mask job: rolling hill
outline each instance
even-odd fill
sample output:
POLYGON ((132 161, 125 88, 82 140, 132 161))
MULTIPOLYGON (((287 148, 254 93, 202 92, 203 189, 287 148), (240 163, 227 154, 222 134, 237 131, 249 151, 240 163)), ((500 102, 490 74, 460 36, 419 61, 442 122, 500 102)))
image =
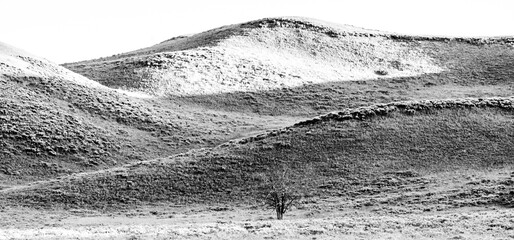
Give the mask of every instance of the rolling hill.
POLYGON ((198 147, 213 146, 229 139, 239 137, 250 131, 255 131, 291 122, 288 118, 272 119, 261 118, 257 123, 251 116, 234 114, 167 102, 157 102, 143 94, 112 89, 95 82, 48 61, 24 52, 6 44, 0 44, 0 145, 0 183, 7 185, 40 179, 45 179, 77 172, 114 166, 129 162, 167 156, 198 147))
POLYGON ((243 238, 255 236, 300 238, 354 236, 368 231, 383 237, 391 233, 403 234, 403 229, 433 237, 435 228, 441 236, 472 229, 476 236, 509 236, 512 232, 512 214, 504 209, 514 207, 514 37, 473 38, 413 36, 364 29, 303 18, 284 17, 263 19, 226 26, 193 35, 175 37, 150 47, 108 57, 58 65, 0 42, 0 217, 0 224, 11 229, 0 229, 0 238, 15 235, 20 239, 83 236, 131 239, 176 236, 180 238, 243 238), (284 225, 269 221, 268 213, 259 212, 260 200, 257 196, 266 190, 263 184, 267 178, 286 169, 291 183, 300 183, 304 196, 295 210, 295 218, 284 225), (141 228, 133 226, 138 221, 144 222, 141 228), (165 221, 165 227, 152 224, 165 221))
MULTIPOLYGON (((87 185, 98 176, 108 175, 105 189, 118 188, 119 181, 110 182, 114 171, 128 171, 127 176, 118 180, 125 182, 134 175, 141 176, 153 185, 160 178, 169 185, 176 180, 187 186, 198 179, 188 184, 188 168, 176 170, 185 162, 197 165, 194 149, 211 148, 222 144, 214 150, 200 150, 199 156, 210 154, 226 156, 229 162, 220 161, 220 174, 236 160, 247 161, 251 155, 256 166, 272 167, 256 163, 267 153, 253 145, 254 136, 265 130, 282 128, 327 112, 407 100, 416 101, 428 99, 508 97, 513 95, 514 51, 511 38, 459 38, 412 36, 376 31, 300 18, 270 18, 227 26, 188 36, 176 37, 150 47, 109 57, 67 64, 62 67, 5 44, 0 44, 1 102, 0 108, 2 159, 0 179, 8 192, 12 184, 22 184, 36 180, 51 181, 54 177, 77 176, 87 185), (179 175, 160 174, 158 169, 133 167, 163 161, 166 170, 184 176, 186 180, 174 179, 179 175), (252 142, 243 154, 244 146, 223 144, 234 139, 252 142), (125 169, 140 169, 132 172, 125 169)), ((443 102, 427 108, 443 108, 447 110, 435 113, 418 109, 434 122, 427 125, 438 123, 442 129, 448 129, 443 120, 453 116, 464 122, 462 115, 485 116, 490 113, 508 123, 511 109, 492 104, 476 110, 460 110, 461 104, 452 104, 443 102)), ((507 127, 501 132, 506 135, 489 133, 494 143, 500 146, 495 158, 487 161, 511 163, 505 157, 512 153, 508 145, 511 129, 507 127)), ((143 195, 135 200, 144 202, 150 195, 160 201, 179 193, 174 190, 150 190, 144 186, 140 189, 143 195)), ((371 149, 377 142, 371 141, 365 158, 378 160, 373 155, 394 158, 393 150, 371 149)), ((107 199, 94 199, 100 203, 129 201, 121 197, 127 192, 113 194, 106 192, 107 199)), ((477 133, 466 135, 461 122, 455 122, 457 138, 482 137, 477 133)), ((309 156, 308 147, 288 150, 287 156, 309 156)), ((451 148, 442 153, 430 153, 422 159, 439 159, 442 155, 456 155, 451 148)), ((423 138, 451 143, 436 131, 423 138)), ((312 154, 328 157, 333 149, 318 148, 312 154)), ((483 152, 472 152, 469 157, 483 164, 483 152)), ((95 192, 92 187, 80 187, 85 195, 93 197, 95 192)), ((303 139, 311 136, 286 132, 290 139, 303 139)), ((386 142, 406 141, 395 132, 396 139, 381 139, 386 142)), ((413 116, 393 115, 398 123, 413 116)), ((72 185, 66 185, 74 196, 82 196, 72 185)), ((359 148, 356 153, 344 152, 358 159, 363 150, 359 148)), ((359 124, 350 126, 357 131, 369 131, 359 124)), ((87 198, 73 204, 93 205, 87 198)), ((194 195, 189 201, 197 202, 204 198, 194 195)), ((146 184, 142 179, 133 179, 133 184, 146 184)), ((346 125, 349 116, 338 115, 346 125)), ((318 132, 329 140, 332 134, 318 132)), ((334 146, 348 143, 334 140, 334 146)), ((493 127, 479 125, 483 131, 493 127)), ((185 189, 180 194, 186 197, 189 190, 185 189)), ((420 150, 440 147, 429 145, 420 150)), ((307 122, 319 124, 319 118, 307 122)), ((288 129, 302 129, 298 124, 288 129)), ((411 146, 412 151, 416 153, 418 146, 411 146)), ((287 142, 276 145, 290 147, 287 142)), ((425 168, 414 164, 419 171, 425 168)), ((238 180, 244 175, 233 175, 238 180)), ((336 171, 354 171, 344 168, 336 171)), ((421 133, 402 132, 407 135, 421 133)), ((273 144, 265 148, 275 149, 273 144)))
MULTIPOLYGON (((487 99, 440 100, 414 102, 399 102, 337 112, 299 123, 293 126, 256 137, 247 138, 211 149, 196 150, 183 154, 96 172, 75 175, 6 192, 6 197, 25 206, 41 205, 54 208, 71 208, 114 209, 151 204, 255 204, 255 199, 263 180, 262 175, 284 166, 298 173, 295 177, 308 179, 309 192, 317 197, 337 196, 341 197, 386 195, 408 185, 424 183, 428 184, 428 176, 469 170, 479 172, 512 166, 514 157, 514 98, 493 98, 487 99)), ((440 193, 452 196, 439 204, 451 206, 496 205, 509 205, 513 199, 506 198, 514 186, 503 180, 485 182, 488 194, 473 192, 484 184, 479 184, 472 188, 463 188, 456 193, 448 190, 440 193)), ((408 197, 400 201, 408 205, 425 204, 424 201, 433 201, 431 192, 422 192, 415 201, 408 197)), ((398 204, 391 194, 386 204, 398 204)), ((404 189, 404 195, 415 190, 404 189)))
POLYGON ((156 97, 186 104, 230 111, 276 115, 313 116, 340 109, 394 101, 447 98, 511 96, 513 91, 513 75, 514 47, 512 38, 464 38, 411 36, 374 31, 302 18, 270 18, 227 26, 188 36, 176 37, 153 46, 130 52, 99 59, 65 64, 63 66, 110 87, 142 92, 156 97))
POLYGON ((199 95, 244 91, 261 91, 293 87, 326 82, 371 79, 375 79, 382 75, 390 77, 400 77, 439 72, 443 70, 428 56, 421 49, 383 37, 369 34, 364 30, 342 26, 337 28, 329 25, 320 25, 301 20, 284 18, 258 21, 228 26, 182 38, 175 38, 148 48, 97 61, 64 65, 108 86, 144 91, 155 96, 180 95, 199 95))

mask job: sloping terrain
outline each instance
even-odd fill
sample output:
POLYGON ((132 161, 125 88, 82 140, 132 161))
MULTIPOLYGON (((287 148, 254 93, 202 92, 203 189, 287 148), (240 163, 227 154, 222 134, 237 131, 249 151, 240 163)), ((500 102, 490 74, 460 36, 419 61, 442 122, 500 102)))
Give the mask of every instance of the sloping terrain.
POLYGON ((103 86, 97 82, 92 81, 84 77, 52 63, 46 60, 42 59, 15 47, 0 42, 0 73, 5 76, 20 77, 56 78, 62 80, 66 80, 76 84, 93 87, 100 88, 103 86))
POLYGON ((108 58, 64 65, 68 68, 111 87, 134 89, 158 96, 179 95, 200 95, 244 91, 262 91, 335 81, 375 79, 380 76, 393 77, 410 76, 443 71, 443 67, 439 66, 419 48, 408 42, 399 42, 380 35, 368 34, 366 30, 342 26, 321 25, 308 20, 283 18, 257 21, 228 26, 186 37, 172 39, 148 48, 108 58))
POLYGON ((45 178, 91 168, 97 169, 129 162, 167 156, 199 147, 211 147, 231 139, 247 136, 263 130, 286 126, 300 120, 331 111, 393 101, 458 97, 512 96, 514 51, 509 38, 473 39, 459 39, 404 36, 296 18, 265 19, 223 27, 187 37, 177 37, 151 47, 106 58, 64 65, 96 82, 11 46, 0 44, 0 79, 1 97, 6 104, 2 105, 2 156, 3 166, 0 177, 4 181, 24 181, 43 174, 45 178), (62 137, 72 129, 77 133, 62 137), (38 116, 45 116, 45 122, 39 122, 38 116), (74 129, 76 121, 84 125, 74 129), (51 166, 47 171, 40 166, 51 166))
POLYGON ((462 41, 450 40, 446 41, 426 40, 403 40, 420 48, 440 66, 445 68, 443 72, 404 77, 381 78, 377 80, 341 81, 306 85, 299 87, 278 89, 269 91, 235 92, 218 94, 172 97, 173 101, 182 101, 186 103, 204 106, 215 109, 224 109, 241 112, 255 112, 260 114, 309 116, 323 114, 330 111, 337 111, 344 108, 351 108, 371 105, 369 104, 412 100, 478 97, 512 96, 514 91, 514 47, 506 44, 481 44, 477 45, 462 41))
POLYGON ((49 207, 108 209, 165 202, 173 204, 216 203, 253 203, 262 181, 261 175, 283 166, 298 172, 297 178, 307 178, 311 193, 321 198, 329 196, 348 197, 382 196, 382 203, 394 206, 400 204, 416 206, 436 202, 447 207, 485 205, 512 205, 512 183, 503 179, 481 183, 456 190, 441 190, 441 194, 449 196, 443 200, 432 199, 434 185, 441 184, 439 180, 426 178, 432 174, 448 174, 454 171, 474 170, 478 172, 503 168, 514 165, 514 98, 495 98, 489 99, 443 100, 393 103, 358 109, 350 109, 299 123, 292 127, 222 145, 213 149, 199 150, 166 158, 143 162, 109 170, 76 175, 19 189, 5 190, 6 198, 27 206, 42 205, 49 207), (396 194, 400 188, 402 194, 396 194))
POLYGON ((331 24, 310 19, 296 18, 271 18, 222 27, 194 35, 173 38, 151 47, 105 58, 66 64, 64 66, 110 87, 144 92, 153 96, 164 96, 174 102, 230 111, 276 115, 312 116, 339 109, 393 101, 473 97, 511 96, 514 91, 513 82, 514 38, 464 38, 408 36, 362 29, 350 26, 331 24))
POLYGON ((176 37, 150 47, 105 58, 67 64, 62 67, 0 42, 0 227, 0 238, 17 239, 89 238, 124 239, 187 239, 268 238, 299 239, 354 237, 398 238, 407 232, 411 238, 513 237, 512 216, 506 209, 514 205, 514 38, 463 38, 408 36, 337 25, 304 18, 271 18, 227 26, 193 35, 176 37), (305 196, 291 214, 292 221, 273 222, 260 208, 259 194, 266 190, 262 184, 268 176, 284 169, 289 171, 291 183, 301 182, 305 196))
POLYGON ((262 119, 258 123, 248 116, 214 111, 171 103, 154 101, 141 94, 111 89, 43 59, 31 55, 8 45, 0 44, 0 181, 6 184, 64 175, 69 173, 114 166, 118 164, 167 156, 192 148, 206 146, 213 146, 231 138, 239 137, 247 132, 289 123, 289 119, 262 119))
POLYGON ((73 107, 59 98, 66 97, 66 94, 54 94, 60 91, 69 94, 68 98, 72 99, 70 91, 62 86, 72 86, 76 89, 107 89, 98 83, 88 79, 42 59, 36 57, 6 44, 0 44, 0 110, 0 164, 0 179, 2 183, 20 180, 27 178, 65 174, 76 170, 94 167, 115 160, 110 155, 120 150, 123 138, 118 137, 112 132, 97 126, 91 119, 86 119, 74 110, 73 107), (60 84, 61 88, 52 86, 60 84))

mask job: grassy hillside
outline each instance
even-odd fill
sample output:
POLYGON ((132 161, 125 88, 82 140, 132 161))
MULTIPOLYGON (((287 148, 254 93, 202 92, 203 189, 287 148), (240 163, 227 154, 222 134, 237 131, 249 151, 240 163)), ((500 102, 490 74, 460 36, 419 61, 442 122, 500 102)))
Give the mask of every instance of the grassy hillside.
POLYGON ((386 238, 493 238, 514 236, 512 225, 514 195, 514 38, 466 38, 407 36, 300 18, 270 18, 222 27, 197 34, 172 38, 153 46, 104 58, 67 64, 63 67, 0 42, 0 237, 23 239, 60 238, 94 238, 137 239, 141 238, 300 239, 355 237, 386 238), (271 221, 270 212, 261 210, 262 200, 255 197, 267 191, 265 182, 285 170, 290 184, 296 184, 304 196, 283 221, 271 221))
POLYGON ((156 96, 212 94, 243 91, 263 91, 335 81, 343 81, 412 76, 443 71, 444 67, 438 65, 420 48, 412 42, 403 42, 394 40, 386 36, 368 34, 367 30, 336 25, 317 23, 310 20, 282 18, 261 20, 219 28, 187 37, 173 39, 148 48, 104 59, 74 63, 63 65, 68 68, 106 85, 117 88, 136 89, 156 96))
POLYGON ((258 122, 248 115, 238 115, 170 102, 155 101, 142 94, 111 89, 45 60, 4 44, 0 44, 0 186, 65 175, 70 173, 110 167, 125 163, 167 156, 198 147, 213 146, 232 138, 236 138, 249 132, 290 122, 288 118, 272 119, 262 119, 258 122))
POLYGON ((227 26, 193 35, 174 38, 150 47, 106 58, 67 64, 63 66, 113 88, 137 90, 187 105, 228 111, 274 115, 312 116, 346 108, 394 101, 450 98, 511 96, 514 92, 513 70, 510 66, 514 63, 514 41, 510 38, 461 38, 410 36, 362 29, 350 26, 331 24, 310 19, 294 18, 272 18, 227 26))
POLYGON ((480 45, 473 45, 466 42, 448 41, 421 41, 409 43, 420 48, 440 66, 444 66, 445 70, 441 72, 405 77, 382 78, 378 80, 366 79, 355 81, 340 81, 336 79, 331 82, 305 85, 305 86, 264 91, 237 92, 218 94, 172 97, 176 101, 183 101, 187 104, 192 104, 206 106, 211 108, 242 112, 251 112, 274 115, 288 114, 293 115, 315 115, 350 107, 366 106, 370 104, 396 101, 476 97, 512 96, 514 92, 514 71, 511 67, 514 63, 514 48, 504 44, 480 45))
POLYGON ((67 64, 67 68, 84 75, 88 78, 5 44, 0 44, 0 183, 4 197, 29 205, 52 202, 68 207, 81 206, 95 208, 104 205, 133 204, 157 202, 196 203, 211 201, 250 201, 261 173, 276 168, 277 163, 309 169, 320 178, 312 182, 319 193, 330 195, 347 194, 347 187, 359 189, 376 180, 377 173, 415 171, 411 177, 393 175, 405 182, 424 182, 424 174, 444 172, 451 169, 510 166, 512 159, 512 100, 439 101, 435 99, 505 97, 514 96, 514 50, 511 38, 493 38, 483 39, 406 36, 295 18, 274 18, 227 26, 190 36, 173 38, 151 47, 106 58, 67 64), (316 115, 380 103, 387 105, 333 114, 266 135, 258 134, 269 129, 282 128, 316 115), (431 99, 436 102, 407 103, 388 103, 397 101, 431 99), (22 185, 35 180, 45 180, 32 186, 22 185), (368 118, 368 112, 378 116, 368 118))
MULTIPOLYGON (((77 175, 22 188, 3 191, 7 201, 19 202, 23 205, 43 205, 51 207, 115 208, 146 204, 171 203, 175 204, 218 203, 233 204, 237 202, 252 203, 262 180, 262 175, 284 165, 298 173, 297 178, 309 177, 308 186, 313 194, 321 198, 331 196, 345 197, 390 194, 382 200, 388 204, 420 204, 431 199, 432 193, 422 192, 416 197, 405 197, 433 183, 428 176, 435 174, 451 174, 457 171, 481 171, 512 167, 514 163, 514 107, 512 98, 446 100, 394 103, 336 112, 263 135, 225 144, 213 149, 198 150, 166 158, 143 162, 109 170, 77 175), (401 190, 403 197, 398 198, 394 192, 401 190)), ((503 180, 487 181, 480 185, 481 190, 474 189, 473 184, 454 191, 444 192, 449 197, 439 203, 452 206, 508 204, 511 199, 505 197, 513 186, 503 180)))

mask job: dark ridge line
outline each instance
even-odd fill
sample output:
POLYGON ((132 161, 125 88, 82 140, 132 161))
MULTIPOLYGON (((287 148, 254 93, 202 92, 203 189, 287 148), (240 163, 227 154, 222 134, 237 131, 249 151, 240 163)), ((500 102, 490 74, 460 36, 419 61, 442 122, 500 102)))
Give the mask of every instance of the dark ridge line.
POLYGON ((309 22, 308 20, 299 20, 287 18, 263 18, 265 19, 256 20, 241 24, 241 27, 246 28, 270 28, 283 27, 313 31, 325 34, 331 37, 336 38, 348 36, 365 37, 385 37, 393 40, 406 41, 424 41, 447 42, 462 42, 474 45, 484 45, 497 43, 508 44, 514 44, 514 37, 455 37, 433 36, 420 36, 392 33, 381 32, 377 30, 370 30, 361 28, 361 32, 342 31, 330 26, 325 26, 309 22))
MULTIPOLYGON (((333 112, 307 120, 299 122, 291 126, 277 130, 273 130, 268 133, 255 136, 239 140, 237 144, 245 144, 262 140, 271 136, 276 136, 291 131, 295 128, 331 121, 364 120, 379 116, 385 116, 394 112, 398 112, 407 115, 413 115, 417 112, 426 112, 431 110, 473 108, 496 108, 514 111, 514 96, 510 97, 476 98, 437 100, 405 101, 374 105, 367 107, 351 108, 340 111, 333 112)), ((228 146, 230 142, 220 145, 223 147, 228 146)))
POLYGON ((180 39, 184 39, 189 37, 191 36, 185 35, 178 35, 180 36, 173 37, 169 39, 163 41, 157 44, 160 44, 176 40, 180 39))

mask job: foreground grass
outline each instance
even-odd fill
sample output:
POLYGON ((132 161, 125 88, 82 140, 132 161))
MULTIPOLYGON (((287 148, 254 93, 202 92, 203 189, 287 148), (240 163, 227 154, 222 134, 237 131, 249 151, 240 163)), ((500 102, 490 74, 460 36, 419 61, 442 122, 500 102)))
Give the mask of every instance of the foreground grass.
POLYGON ((131 219, 127 217, 125 225, 111 224, 86 224, 75 226, 46 227, 42 229, 0 229, 0 238, 13 239, 170 239, 314 239, 411 239, 446 239, 450 238, 463 239, 506 239, 514 237, 514 232, 511 226, 512 213, 492 210, 465 213, 461 212, 449 212, 436 215, 425 215, 415 214, 382 216, 371 214, 357 214, 331 218, 316 219, 273 221, 226 221, 206 223, 181 223, 162 219, 154 220, 145 219, 153 224, 131 223, 131 219))
POLYGON ((514 237, 514 230, 512 226, 514 214, 510 209, 498 204, 480 204, 490 199, 493 188, 503 187, 503 189, 514 181, 514 167, 493 170, 461 170, 442 173, 428 174, 421 177, 413 173, 387 174, 348 195, 315 197, 305 199, 285 216, 285 220, 274 220, 272 211, 263 209, 258 205, 244 205, 231 203, 219 204, 172 205, 168 203, 149 203, 138 205, 128 209, 122 209, 106 212, 96 210, 77 208, 61 210, 50 210, 0 205, 0 239, 180 239, 310 239, 314 238, 327 239, 427 239, 505 239, 514 237))

